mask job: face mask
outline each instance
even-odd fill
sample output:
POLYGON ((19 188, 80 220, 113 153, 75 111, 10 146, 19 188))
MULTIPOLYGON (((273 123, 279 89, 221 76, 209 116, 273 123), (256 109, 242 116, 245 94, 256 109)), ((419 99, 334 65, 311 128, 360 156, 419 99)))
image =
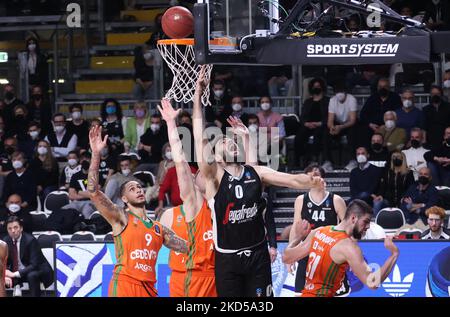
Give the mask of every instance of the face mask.
POLYGON ((264 111, 266 111, 270 109, 271 108, 271 104, 269 103, 262 103, 261 105, 261 109, 264 111))
POLYGON ((114 106, 107 106, 106 109, 106 113, 109 114, 115 114, 116 112, 116 107, 114 106))
POLYGON ((152 58, 153 56, 154 55, 150 52, 145 52, 147 53, 143 54, 144 59, 148 60, 152 58))
POLYGON ((28 48, 30 51, 34 51, 36 48, 36 44, 30 44, 29 43, 28 48))
POLYGON ((169 151, 165 153, 166 158, 169 160, 173 160, 172 152, 170 151, 169 151))
POLYGON ((214 90, 214 94, 217 98, 221 98, 223 96, 224 92, 224 90, 214 90))
POLYGON ((418 181, 421 185, 425 185, 429 183, 429 181, 428 177, 424 176, 419 176, 418 181))
POLYGON ((38 138, 39 134, 39 132, 37 131, 33 131, 29 132, 29 134, 32 139, 32 140, 36 140, 38 138))
POLYGON ((395 128, 395 121, 391 120, 387 120, 385 123, 385 127, 388 129, 392 129, 395 128))
POLYGON ((409 108, 413 106, 413 104, 411 100, 405 100, 403 101, 403 105, 405 108, 409 108))
POLYGON ((403 160, 398 158, 395 158, 393 161, 394 166, 398 167, 402 166, 403 160))
POLYGON ((342 92, 338 93, 336 95, 337 100, 341 103, 343 103, 346 97, 346 94, 342 92))
POLYGON ((153 132, 157 132, 160 128, 160 125, 158 124, 151 124, 151 125, 150 127, 153 132))
POLYGON ((138 110, 136 110, 135 113, 136 117, 139 118, 143 118, 145 115, 145 111, 140 109, 138 110))
POLYGON ((241 104, 237 103, 233 104, 232 107, 233 111, 237 112, 241 110, 242 108, 241 104))
POLYGON ((322 89, 320 88, 312 88, 311 91, 312 95, 319 95, 322 91, 322 89))
POLYGON ((250 124, 248 128, 250 132, 254 133, 257 132, 258 128, 258 125, 256 124, 250 124))
POLYGON ((55 126, 54 130, 55 130, 56 133, 62 133, 64 131, 65 127, 63 126, 55 126))
POLYGON ((389 93, 389 90, 385 88, 382 88, 378 90, 378 94, 382 97, 387 97, 389 93))
POLYGON ((122 169, 121 171, 124 176, 128 176, 130 174, 131 170, 127 168, 128 169, 122 169))
POLYGON ((9 91, 5 93, 5 99, 10 100, 12 100, 15 96, 13 92, 9 91))
POLYGON ((74 167, 72 166, 76 166, 78 162, 77 161, 76 159, 69 159, 68 162, 69 166, 74 167))
POLYGON ((361 155, 357 155, 357 162, 361 164, 363 164, 367 162, 367 157, 365 155, 359 154, 361 155))
POLYGON ((434 104, 439 104, 441 101, 441 97, 437 95, 433 95, 431 98, 431 102, 434 104))
POLYGON ((23 120, 24 120, 25 116, 22 114, 17 114, 19 115, 15 115, 16 120, 20 121, 23 120))
POLYGON ((32 100, 38 101, 42 100, 42 95, 40 94, 34 94, 31 96, 32 100))
POLYGON ((417 149, 418 148, 420 147, 420 141, 418 140, 411 140, 411 145, 412 147, 417 149))
POLYGON ((42 146, 41 146, 39 147, 38 147, 37 151, 39 155, 46 155, 48 153, 48 149, 46 147, 42 146))
POLYGON ((20 205, 16 204, 11 204, 8 206, 8 210, 12 213, 17 213, 21 209, 20 205))
POLYGON ((381 151, 383 146, 381 143, 373 143, 372 145, 372 149, 377 152, 381 151))
POLYGON ((20 169, 24 166, 23 165, 22 161, 16 160, 12 162, 12 165, 14 169, 20 169))
POLYGON ((443 87, 446 88, 450 88, 450 80, 447 80, 443 82, 443 87))
POLYGON ((7 147, 6 146, 5 151, 8 155, 12 155, 15 151, 16 150, 12 147, 7 147))
POLYGON ((88 169, 89 171, 90 163, 89 161, 88 161, 83 161, 81 164, 83 170, 87 171, 88 169))
POLYGON ((71 117, 72 115, 72 119, 77 120, 81 118, 81 112, 77 111, 73 112, 72 111, 71 117))

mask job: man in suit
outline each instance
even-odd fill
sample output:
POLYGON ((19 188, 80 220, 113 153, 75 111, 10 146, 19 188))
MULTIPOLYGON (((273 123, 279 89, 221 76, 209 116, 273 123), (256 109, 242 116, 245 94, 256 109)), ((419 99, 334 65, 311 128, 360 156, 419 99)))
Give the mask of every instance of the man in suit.
POLYGON ((9 256, 7 261, 6 276, 6 282, 7 286, 11 286, 27 282, 29 285, 31 296, 36 297, 40 297, 40 283, 42 282, 46 288, 52 284, 53 280, 53 271, 43 255, 39 245, 34 236, 23 231, 23 226, 21 220, 15 216, 11 216, 7 221, 7 226, 8 236, 3 240, 8 244, 9 256))

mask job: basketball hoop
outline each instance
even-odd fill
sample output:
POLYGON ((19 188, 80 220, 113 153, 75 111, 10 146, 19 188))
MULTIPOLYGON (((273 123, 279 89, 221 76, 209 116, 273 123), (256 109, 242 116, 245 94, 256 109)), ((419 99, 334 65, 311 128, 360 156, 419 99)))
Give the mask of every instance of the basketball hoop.
MULTIPOLYGON (((177 102, 189 103, 189 102, 193 101, 197 80, 202 66, 195 63, 194 43, 194 39, 188 38, 184 38, 182 39, 171 39, 159 40, 157 43, 158 50, 160 51, 161 55, 170 68, 173 74, 173 79, 171 88, 167 92, 165 97, 169 99, 173 99, 177 102)), ((202 103, 205 105, 209 105, 209 85, 207 85, 204 90, 202 96, 202 103)), ((205 73, 205 80, 209 83, 211 72, 213 65, 207 63, 205 73)))

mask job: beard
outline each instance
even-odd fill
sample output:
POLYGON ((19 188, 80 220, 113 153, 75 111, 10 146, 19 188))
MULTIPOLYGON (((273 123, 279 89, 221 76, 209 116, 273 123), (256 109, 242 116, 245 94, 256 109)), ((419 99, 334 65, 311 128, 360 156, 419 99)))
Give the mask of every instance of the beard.
POLYGON ((356 240, 360 240, 362 237, 362 232, 360 232, 356 226, 353 229, 352 234, 353 238, 358 239, 356 240))
POLYGON ((144 208, 145 206, 145 200, 142 202, 129 202, 126 204, 135 208, 144 208))

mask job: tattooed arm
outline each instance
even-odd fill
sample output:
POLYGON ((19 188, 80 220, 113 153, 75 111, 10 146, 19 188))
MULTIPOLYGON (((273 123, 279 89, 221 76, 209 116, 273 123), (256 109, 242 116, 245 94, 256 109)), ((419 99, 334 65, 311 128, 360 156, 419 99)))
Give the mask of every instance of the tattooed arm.
POLYGON ((176 252, 178 252, 186 254, 188 253, 188 248, 187 241, 183 239, 178 236, 170 229, 162 225, 163 229, 163 237, 164 239, 163 244, 168 248, 176 252))
POLYGON ((6 297, 5 280, 5 270, 7 263, 8 249, 7 244, 2 241, 0 241, 0 297, 6 297))
POLYGON ((99 176, 100 154, 101 150, 106 146, 108 136, 106 135, 102 141, 101 135, 101 126, 94 126, 89 133, 89 137, 92 154, 91 163, 89 168, 87 189, 90 195, 90 199, 100 213, 109 223, 112 226, 113 234, 119 234, 126 224, 126 218, 123 210, 112 202, 99 188, 99 176))

